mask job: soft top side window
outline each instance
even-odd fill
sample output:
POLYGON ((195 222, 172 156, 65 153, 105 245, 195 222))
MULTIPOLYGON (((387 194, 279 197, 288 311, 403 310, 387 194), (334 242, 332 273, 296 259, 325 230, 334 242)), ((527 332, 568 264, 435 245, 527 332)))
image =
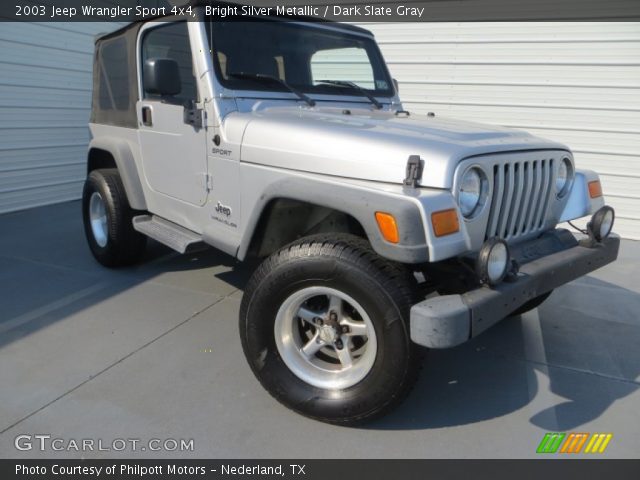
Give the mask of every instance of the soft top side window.
POLYGON ((116 38, 104 41, 102 47, 99 52, 98 59, 100 63, 99 94, 99 108, 102 110, 113 110, 126 111, 129 107, 129 88, 128 59, 127 55, 128 51, 126 40, 122 37, 116 38))

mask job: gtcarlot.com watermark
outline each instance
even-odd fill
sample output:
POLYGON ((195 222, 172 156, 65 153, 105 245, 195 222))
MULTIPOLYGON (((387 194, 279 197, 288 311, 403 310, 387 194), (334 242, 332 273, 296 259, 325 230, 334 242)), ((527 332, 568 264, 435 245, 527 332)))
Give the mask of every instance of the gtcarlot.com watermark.
POLYGON ((118 452, 127 451, 134 452, 138 451, 145 452, 189 452, 194 451, 194 439, 154 438, 145 440, 137 438, 117 438, 109 440, 88 438, 78 439, 55 437, 50 434, 22 434, 15 437, 14 442, 15 448, 20 451, 63 452, 118 452))

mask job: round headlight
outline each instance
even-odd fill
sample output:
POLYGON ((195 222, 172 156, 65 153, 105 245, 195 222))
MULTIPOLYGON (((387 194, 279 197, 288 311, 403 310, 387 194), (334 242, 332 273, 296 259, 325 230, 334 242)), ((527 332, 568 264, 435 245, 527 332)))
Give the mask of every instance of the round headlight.
POLYGON ((565 157, 561 161, 556 174, 556 190, 558 197, 564 196, 569 189, 570 183, 572 179, 573 173, 573 168, 571 163, 569 159, 565 157))
POLYGON ((502 281, 507 274, 510 262, 510 256, 507 244, 504 240, 495 237, 486 241, 482 246, 478 255, 476 267, 476 272, 481 282, 491 285, 496 285, 502 281))
POLYGON ((593 215, 588 227, 595 239, 599 242, 608 237, 611 232, 614 222, 615 217, 614 210, 608 206, 603 206, 593 215))
POLYGON ((465 218, 470 218, 478 211, 481 206, 485 188, 484 173, 476 167, 472 167, 465 172, 461 180, 458 195, 458 200, 460 211, 465 218))

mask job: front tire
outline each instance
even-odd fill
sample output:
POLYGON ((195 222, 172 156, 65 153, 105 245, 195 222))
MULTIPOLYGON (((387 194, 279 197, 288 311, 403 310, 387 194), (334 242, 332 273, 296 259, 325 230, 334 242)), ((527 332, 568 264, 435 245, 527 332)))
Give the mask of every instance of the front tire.
POLYGON ((130 265, 139 261, 144 251, 147 237, 134 230, 132 222, 134 211, 130 208, 120 176, 117 169, 99 169, 91 172, 85 181, 82 200, 82 211, 85 235, 92 253, 98 262, 107 267, 116 267, 130 265))
POLYGON ((284 405, 306 416, 330 423, 346 425, 358 424, 385 414, 405 397, 416 380, 419 367, 417 347, 410 341, 408 321, 410 308, 414 301, 414 281, 403 267, 378 256, 364 240, 353 235, 312 236, 302 239, 280 250, 264 261, 250 279, 243 297, 240 312, 240 332, 244 353, 255 375, 267 391, 284 405))

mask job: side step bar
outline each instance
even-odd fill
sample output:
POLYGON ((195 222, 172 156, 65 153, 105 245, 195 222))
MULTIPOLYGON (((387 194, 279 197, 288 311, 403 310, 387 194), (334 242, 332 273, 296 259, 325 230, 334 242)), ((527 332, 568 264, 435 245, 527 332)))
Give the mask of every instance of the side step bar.
POLYGON ((163 218, 153 215, 141 215, 133 218, 133 225, 134 229, 163 244, 182 254, 200 250, 207 248, 200 235, 163 218))

